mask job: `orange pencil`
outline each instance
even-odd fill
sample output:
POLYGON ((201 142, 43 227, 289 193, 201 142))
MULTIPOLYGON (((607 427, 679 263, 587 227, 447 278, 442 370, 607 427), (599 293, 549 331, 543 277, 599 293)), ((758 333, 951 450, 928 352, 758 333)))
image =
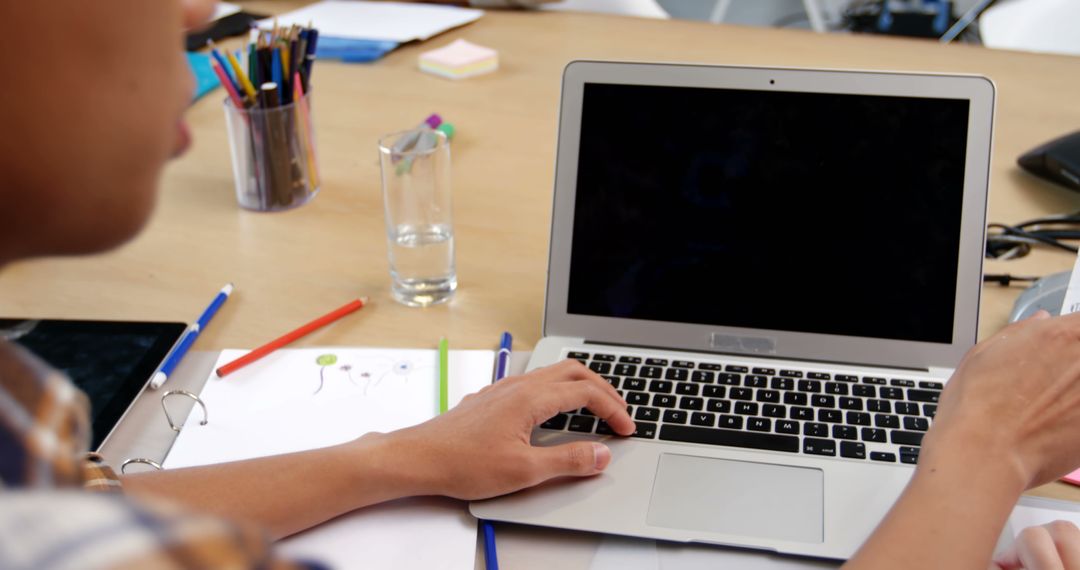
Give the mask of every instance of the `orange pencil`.
POLYGON ((301 338, 324 326, 337 320, 363 307, 367 302, 367 298, 363 297, 347 304, 300 327, 268 343, 253 350, 245 355, 218 368, 215 372, 218 377, 223 377, 265 356, 276 350, 301 338))

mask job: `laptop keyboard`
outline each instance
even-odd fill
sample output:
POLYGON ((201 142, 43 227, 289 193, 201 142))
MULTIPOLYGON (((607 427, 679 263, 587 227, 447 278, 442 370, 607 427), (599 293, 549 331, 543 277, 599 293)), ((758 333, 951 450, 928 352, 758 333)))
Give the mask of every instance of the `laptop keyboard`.
MULTIPOLYGON (((922 439, 932 422, 943 386, 941 382, 792 369, 779 369, 708 362, 573 351, 566 356, 580 361, 611 383, 628 402, 628 411, 638 427, 631 437, 757 449, 880 462, 917 464, 922 439)), ((541 424, 542 429, 614 436, 609 425, 584 408, 571 413, 561 413, 541 424)))

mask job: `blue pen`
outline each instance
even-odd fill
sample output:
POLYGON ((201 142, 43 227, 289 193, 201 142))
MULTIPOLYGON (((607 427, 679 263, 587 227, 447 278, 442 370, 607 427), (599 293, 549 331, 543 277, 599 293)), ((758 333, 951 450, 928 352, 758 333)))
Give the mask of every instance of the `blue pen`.
POLYGON ((195 323, 191 324, 185 332, 183 338, 169 354, 158 371, 154 375, 150 383, 151 389, 157 389, 165 382, 193 344, 201 331, 207 326, 222 304, 228 299, 234 288, 233 283, 225 285, 200 316, 195 323))
POLYGON ((278 99, 281 104, 286 104, 282 79, 282 63, 280 51, 276 46, 271 49, 271 73, 272 81, 277 84, 278 94, 278 99))
MULTIPOLYGON (((502 380, 508 373, 510 364, 512 337, 509 332, 504 332, 501 337, 494 370, 494 381, 502 380)), ((498 563, 495 539, 494 528, 490 521, 482 520, 481 525, 484 536, 485 564, 487 570, 498 570, 498 563)))

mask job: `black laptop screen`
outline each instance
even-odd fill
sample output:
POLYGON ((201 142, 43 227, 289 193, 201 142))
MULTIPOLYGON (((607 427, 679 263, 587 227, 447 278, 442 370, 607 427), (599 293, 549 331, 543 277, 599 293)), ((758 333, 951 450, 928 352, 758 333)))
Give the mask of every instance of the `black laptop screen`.
POLYGON ((964 100, 600 84, 585 84, 567 310, 573 314, 944 343, 952 340, 969 104, 964 100))

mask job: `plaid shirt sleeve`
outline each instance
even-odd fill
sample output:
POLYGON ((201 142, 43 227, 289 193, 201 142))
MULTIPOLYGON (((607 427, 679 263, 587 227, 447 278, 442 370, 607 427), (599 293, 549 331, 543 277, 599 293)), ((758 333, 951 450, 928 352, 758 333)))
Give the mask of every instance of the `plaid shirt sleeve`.
POLYGON ((264 568, 268 570, 322 567, 279 560, 274 556, 273 545, 265 533, 256 528, 189 512, 167 504, 134 502, 123 495, 118 475, 96 454, 86 452, 89 444, 89 401, 70 381, 22 348, 0 341, 0 568, 264 568), (112 492, 90 494, 87 490, 112 492))

